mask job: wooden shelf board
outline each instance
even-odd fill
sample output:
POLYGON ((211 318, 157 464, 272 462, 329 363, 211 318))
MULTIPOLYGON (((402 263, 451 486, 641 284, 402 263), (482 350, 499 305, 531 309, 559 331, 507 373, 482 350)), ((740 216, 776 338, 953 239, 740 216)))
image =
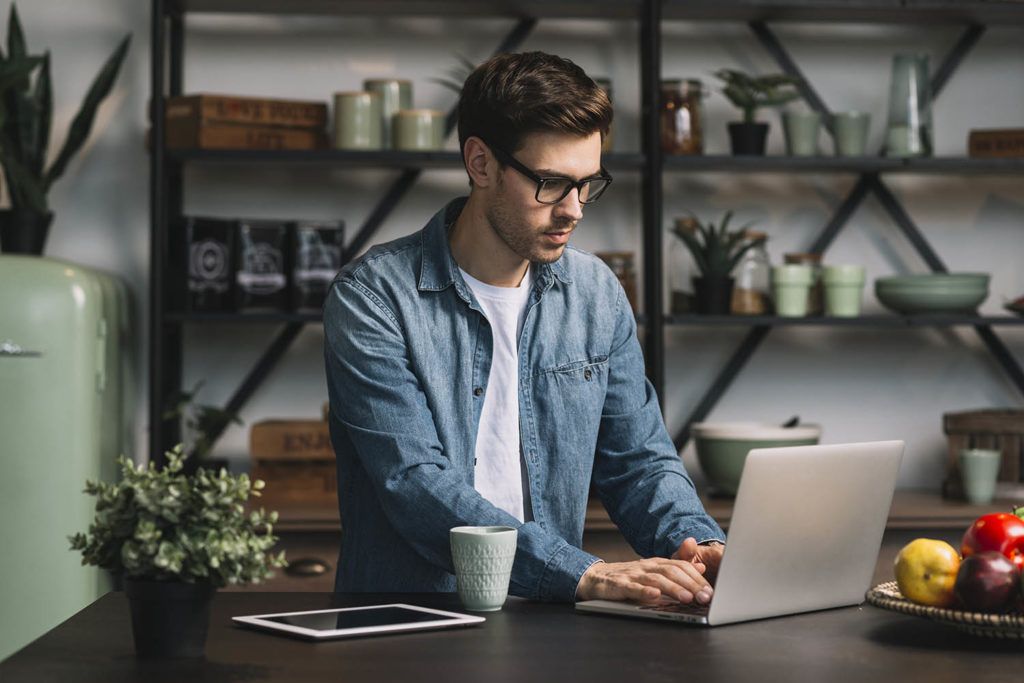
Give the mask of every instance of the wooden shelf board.
POLYGON ((738 315, 692 315, 667 315, 664 322, 668 325, 681 326, 741 326, 746 327, 766 325, 771 326, 831 326, 854 327, 933 327, 991 325, 1024 325, 1024 317, 1004 315, 990 316, 924 314, 910 315, 866 315, 854 317, 833 317, 825 316, 803 317, 793 317, 738 315))

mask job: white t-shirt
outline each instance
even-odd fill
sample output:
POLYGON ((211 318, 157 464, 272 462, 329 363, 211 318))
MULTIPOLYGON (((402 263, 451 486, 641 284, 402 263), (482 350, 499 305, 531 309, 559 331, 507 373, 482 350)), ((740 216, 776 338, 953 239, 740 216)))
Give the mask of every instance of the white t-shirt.
POLYGON ((518 287, 499 287, 480 282, 461 269, 462 276, 473 292, 490 325, 493 339, 493 356, 475 446, 475 489, 485 498, 521 521, 529 521, 532 517, 527 471, 522 459, 519 423, 518 390, 518 342, 524 320, 532 282, 532 269, 529 269, 518 287))

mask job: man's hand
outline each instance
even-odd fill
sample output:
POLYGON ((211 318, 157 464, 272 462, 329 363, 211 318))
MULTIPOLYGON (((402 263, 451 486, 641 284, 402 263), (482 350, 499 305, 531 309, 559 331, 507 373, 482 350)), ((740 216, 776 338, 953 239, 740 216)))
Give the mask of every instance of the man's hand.
POLYGON ((725 546, 717 542, 710 545, 699 545, 694 538, 687 538, 673 555, 671 559, 687 561, 697 565, 703 565, 705 568, 703 572, 704 577, 713 585, 717 576, 725 546))
MULTIPOLYGON (((710 602, 713 589, 704 577, 705 565, 700 562, 678 559, 651 558, 636 561, 613 563, 596 563, 587 570, 580 581, 576 595, 580 600, 591 599, 631 600, 643 602, 653 602, 663 595, 684 603, 697 602, 703 604, 710 602)), ((686 547, 684 543, 677 555, 686 547)))

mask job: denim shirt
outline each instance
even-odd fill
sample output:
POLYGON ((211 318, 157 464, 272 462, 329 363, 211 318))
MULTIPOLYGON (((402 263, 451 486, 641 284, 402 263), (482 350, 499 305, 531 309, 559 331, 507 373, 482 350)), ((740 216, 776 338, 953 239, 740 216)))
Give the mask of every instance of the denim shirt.
POLYGON ((687 537, 724 540, 722 529, 706 514, 663 423, 656 395, 647 381, 633 313, 617 279, 598 258, 569 246, 553 264, 537 265, 519 345, 520 431, 534 518, 525 524, 491 504, 474 489, 475 441, 492 358, 492 334, 449 249, 446 234, 467 200, 452 201, 419 232, 373 248, 341 270, 332 285, 324 310, 326 368, 330 401, 330 430, 338 467, 338 497, 343 532, 335 590, 340 591, 454 592, 455 586, 448 531, 459 525, 505 525, 519 529, 510 593, 534 599, 572 601, 582 575, 598 558, 580 549, 591 482, 614 522, 639 555, 669 557, 687 537))

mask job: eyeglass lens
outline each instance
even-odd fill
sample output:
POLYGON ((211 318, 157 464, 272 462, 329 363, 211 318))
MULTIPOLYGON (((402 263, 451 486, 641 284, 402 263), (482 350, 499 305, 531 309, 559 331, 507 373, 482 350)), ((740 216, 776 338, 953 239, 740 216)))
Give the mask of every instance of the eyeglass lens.
MULTIPOLYGON (((539 202, 552 204, 559 202, 578 184, 568 179, 556 178, 554 179, 545 179, 539 183, 536 198, 539 202)), ((609 184, 606 178, 594 178, 580 181, 579 186, 579 199, 581 203, 589 203, 597 200, 609 184)))

